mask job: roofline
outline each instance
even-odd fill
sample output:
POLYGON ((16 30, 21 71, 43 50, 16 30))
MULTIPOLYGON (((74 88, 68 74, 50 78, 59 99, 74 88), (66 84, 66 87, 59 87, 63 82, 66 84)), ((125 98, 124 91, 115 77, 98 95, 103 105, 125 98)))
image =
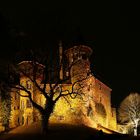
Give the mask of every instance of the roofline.
POLYGON ((112 91, 112 89, 104 83, 99 80, 100 79, 95 78, 95 80, 101 83, 105 88, 109 89, 109 91, 112 91))
MULTIPOLYGON (((31 63, 33 61, 22 61, 19 63, 17 64, 20 65, 26 63, 31 63)), ((41 66, 42 67, 46 67, 44 65, 37 62, 35 62, 36 64, 41 66)))
POLYGON ((70 51, 72 51, 77 48, 80 47, 82 47, 88 49, 90 55, 91 55, 93 51, 89 46, 83 45, 76 45, 64 51, 65 54, 70 51))

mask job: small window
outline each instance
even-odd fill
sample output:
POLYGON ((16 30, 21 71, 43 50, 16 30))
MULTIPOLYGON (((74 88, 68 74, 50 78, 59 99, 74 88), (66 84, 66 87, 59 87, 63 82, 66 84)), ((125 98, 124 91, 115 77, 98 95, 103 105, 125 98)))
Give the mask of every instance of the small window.
POLYGON ((31 83, 29 79, 27 82, 26 80, 26 87, 27 89, 31 89, 31 83))
POLYGON ((32 106, 31 102, 29 101, 31 100, 26 100, 26 106, 27 108, 31 108, 32 106))
POLYGON ((87 116, 92 117, 93 115, 93 111, 91 107, 89 106, 87 109, 87 116))
POLYGON ((86 54, 83 54, 82 57, 82 59, 87 60, 87 58, 88 58, 86 54))
POLYGON ((67 70, 66 74, 67 78, 69 76, 69 72, 67 70))
POLYGON ((14 99, 17 100, 19 99, 19 92, 18 90, 15 94, 14 99), (17 92, 18 92, 18 93, 17 94, 17 92))
POLYGON ((24 101, 22 99, 21 104, 21 109, 24 109, 25 105, 24 107, 24 101))
POLYGON ((59 121, 64 120, 64 116, 60 115, 59 117, 58 115, 58 119, 59 121))
POLYGON ((87 90, 90 91, 91 86, 89 84, 87 90))
POLYGON ((74 61, 72 57, 71 59, 71 63, 74 61))

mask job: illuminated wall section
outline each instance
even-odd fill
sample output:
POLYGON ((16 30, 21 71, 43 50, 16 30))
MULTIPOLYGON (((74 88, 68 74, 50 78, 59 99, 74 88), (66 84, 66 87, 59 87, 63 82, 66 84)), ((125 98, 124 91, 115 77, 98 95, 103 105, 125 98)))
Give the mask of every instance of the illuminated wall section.
POLYGON ((98 100, 98 105, 103 105, 104 109, 102 107, 98 109, 97 107, 97 112, 100 111, 101 108, 101 112, 100 114, 99 112, 97 116, 98 118, 99 116, 100 120, 99 118, 97 122, 99 122, 97 123, 103 126, 108 128, 109 127, 109 123, 111 118, 110 119, 111 113, 111 89, 109 88, 104 84, 97 79, 96 80, 96 85, 95 89, 96 87, 96 91, 95 93, 98 100), (101 120, 101 114, 102 114, 102 118, 103 117, 101 120), (102 112, 106 112, 104 113, 103 114, 102 112), (103 123, 100 123, 101 122, 103 123))
POLYGON ((16 90, 13 89, 11 93, 11 114, 9 122, 10 125, 8 126, 11 128, 15 127, 19 125, 20 125, 20 96, 16 93, 20 91, 16 90))
MULTIPOLYGON (((23 125, 30 124, 33 122, 33 107, 30 101, 27 97, 24 97, 20 96, 20 109, 21 115, 20 113, 21 117, 21 121, 23 125)), ((21 79, 20 78, 21 85, 22 85, 27 88, 27 91, 28 89, 31 93, 33 93, 33 84, 27 77, 23 77, 23 75, 21 79)), ((20 93, 22 95, 27 95, 27 93, 21 90, 20 93)), ((32 95, 32 99, 33 98, 33 94, 32 95)))
MULTIPOLYGON (((69 96, 67 96, 65 100, 65 98, 61 98, 56 104, 54 111, 54 113, 53 113, 51 118, 50 121, 54 123, 59 123, 74 124, 79 124, 79 122, 82 123, 82 114, 79 113, 82 113, 82 107, 81 100, 78 98, 73 99, 69 96)), ((71 92, 71 85, 64 85, 64 88, 70 90, 71 92)))

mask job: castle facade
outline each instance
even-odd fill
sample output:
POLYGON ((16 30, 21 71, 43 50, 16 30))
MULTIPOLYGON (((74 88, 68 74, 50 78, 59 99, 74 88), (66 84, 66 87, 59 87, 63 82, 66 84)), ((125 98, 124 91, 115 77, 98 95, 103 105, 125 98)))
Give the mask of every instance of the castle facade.
MULTIPOLYGON (((57 102, 53 112, 50 118, 50 123, 59 123, 66 124, 81 125, 85 125, 90 127, 104 130, 105 131, 117 130, 116 112, 115 108, 111 107, 111 94, 112 89, 99 80, 93 75, 90 75, 84 82, 85 87, 81 90, 85 93, 82 99, 80 97, 74 99, 68 98, 69 104, 63 97, 57 102)), ((91 74, 91 71, 89 58, 92 53, 92 49, 90 47, 83 45, 78 45, 66 50, 63 52, 61 44, 59 50, 59 54, 60 62, 63 58, 63 53, 67 59, 65 63, 61 67, 60 74, 60 78, 62 79, 67 76, 71 75, 70 82, 62 84, 63 88, 71 90, 72 84, 76 81, 81 79, 85 77, 89 74, 91 74), (74 63, 69 72, 67 68, 70 64, 74 63)), ((16 127, 20 125, 28 125, 36 121, 40 121, 40 115, 38 111, 34 108, 28 98, 19 96, 16 92, 20 92, 20 94, 25 95, 24 91, 12 91, 11 96, 12 96, 11 113, 10 126, 11 128, 16 127)), ((32 98, 39 104, 43 106, 45 104, 45 100, 43 96, 37 90, 34 85, 26 76, 20 75, 20 83, 24 85, 29 90, 33 93, 32 98)), ((28 61, 24 61, 20 63, 19 62, 19 66, 29 68, 31 63, 28 61)), ((39 67, 43 67, 40 63, 39 67)), ((47 84, 46 87, 50 87, 47 84)), ((45 88, 48 90, 50 88, 45 88)))

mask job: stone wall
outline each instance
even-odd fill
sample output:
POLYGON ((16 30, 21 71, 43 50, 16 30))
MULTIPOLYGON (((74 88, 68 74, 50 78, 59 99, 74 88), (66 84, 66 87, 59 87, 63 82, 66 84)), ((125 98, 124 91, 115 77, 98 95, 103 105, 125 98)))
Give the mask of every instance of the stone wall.
POLYGON ((16 127, 20 125, 20 97, 17 92, 20 92, 17 90, 13 90, 11 93, 11 114, 9 123, 9 127, 12 128, 16 127))

